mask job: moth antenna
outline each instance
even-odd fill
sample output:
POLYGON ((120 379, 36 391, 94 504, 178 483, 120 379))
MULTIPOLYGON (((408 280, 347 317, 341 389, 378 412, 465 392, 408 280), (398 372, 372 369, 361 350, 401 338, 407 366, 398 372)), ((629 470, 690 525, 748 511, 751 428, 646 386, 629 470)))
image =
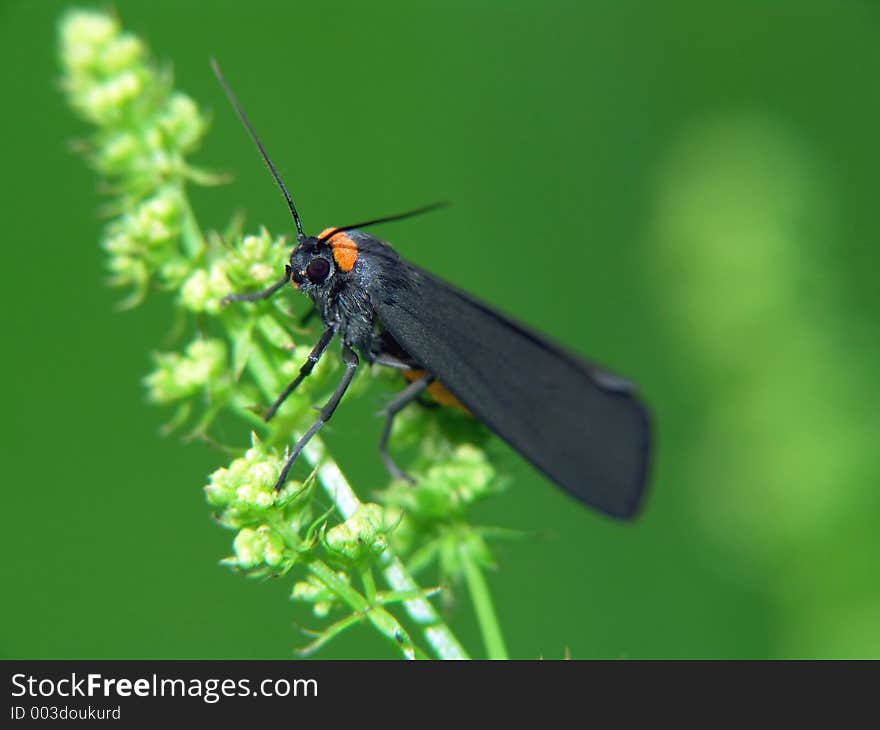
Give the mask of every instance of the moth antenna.
POLYGON ((213 71, 229 100, 259 151, 284 197, 294 220, 299 240, 305 237, 299 215, 285 185, 280 177, 257 135, 240 105, 235 95, 223 76, 216 60, 212 57, 210 61, 213 71))
POLYGON ((333 228, 318 239, 324 241, 328 240, 338 233, 353 229, 366 227, 371 225, 388 222, 398 221, 447 207, 451 204, 447 201, 437 202, 398 214, 387 216, 353 224, 333 228))

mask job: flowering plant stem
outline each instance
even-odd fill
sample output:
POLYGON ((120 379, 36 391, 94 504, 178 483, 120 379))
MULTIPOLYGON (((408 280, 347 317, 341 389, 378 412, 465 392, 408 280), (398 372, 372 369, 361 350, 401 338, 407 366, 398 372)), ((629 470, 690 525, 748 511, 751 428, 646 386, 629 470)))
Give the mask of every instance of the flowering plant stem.
MULTIPOLYGON (((449 627, 444 622, 429 601, 421 595, 422 590, 409 574, 390 548, 386 547, 380 557, 385 566, 384 575, 389 585, 397 592, 414 596, 403 602, 409 616, 421 628, 425 639, 439 659, 469 659, 468 655, 449 627)), ((310 465, 317 468, 317 478, 323 489, 334 505, 337 512, 345 519, 350 518, 361 503, 340 468, 328 454, 320 437, 316 435, 309 442, 301 455, 310 465)), ((280 390, 279 385, 284 379, 267 360, 258 356, 251 356, 247 367, 266 399, 271 402, 280 390)), ((181 190, 181 198, 184 203, 182 237, 185 249, 194 256, 205 247, 198 221, 185 193, 181 190)), ((309 563, 309 569, 323 579, 330 569, 322 563, 309 563)), ((370 607, 361 602, 350 607, 369 614, 370 607)), ((298 440, 301 434, 291 435, 292 440, 298 440)))
POLYGON ((486 580, 482 572, 466 552, 462 551, 461 559, 464 573, 486 650, 489 659, 499 660, 508 659, 508 654, 486 580))
MULTIPOLYGON (((439 659, 468 659, 468 655, 451 630, 443 621, 431 603, 422 594, 422 590, 389 547, 379 557, 385 580, 394 591, 410 597, 402 602, 410 617, 419 627, 439 659)), ((304 455, 311 464, 321 464, 317 471, 318 479, 342 516, 346 518, 350 517, 360 503, 336 463, 331 460, 322 461, 324 446, 320 440, 314 438, 306 447, 304 455)))
POLYGON ((278 576, 296 568, 299 576, 291 598, 311 605, 314 615, 322 619, 341 609, 348 614, 324 627, 303 651, 312 652, 357 623, 370 624, 407 658, 426 657, 391 610, 400 603, 434 657, 461 660, 469 656, 428 598, 440 589, 424 590, 413 577, 413 571, 438 563, 445 591, 463 580, 467 586, 490 659, 508 657, 482 569, 495 565, 485 541, 504 532, 469 524, 469 506, 500 491, 502 483, 482 446, 487 432, 464 414, 402 413, 395 423, 395 435, 418 451, 411 469, 417 485, 393 482, 378 493, 381 504, 362 503, 319 437, 313 437, 301 455, 313 473, 301 482, 292 477, 279 492, 274 491, 285 449, 313 418, 311 405, 330 388, 328 376, 338 364, 325 357, 267 425, 257 412, 259 403, 271 403, 290 381, 310 349, 294 341, 299 333, 282 299, 224 306, 225 296, 235 291, 257 291, 276 279, 291 244, 266 233, 244 236, 235 220, 224 233, 204 232, 186 192, 187 184, 219 184, 222 176, 194 168, 185 161, 207 129, 205 117, 193 100, 173 88, 168 70, 152 62, 141 39, 121 31, 115 18, 99 12, 70 11, 60 24, 63 85, 72 107, 96 129, 87 147, 89 161, 110 185, 114 218, 105 226, 104 242, 114 283, 133 290, 125 305, 136 306, 155 288, 174 293, 182 332, 189 331, 194 338, 181 351, 156 354, 156 370, 145 379, 150 400, 178 408, 167 430, 189 428, 189 435, 217 445, 212 428, 221 412, 233 413, 254 428, 251 448, 212 475, 204 491, 219 524, 237 531, 233 544, 234 555, 222 562, 252 577, 278 576), (332 509, 320 511, 311 497, 317 483, 331 500, 332 509), (391 590, 378 590, 373 571, 381 573, 391 590))

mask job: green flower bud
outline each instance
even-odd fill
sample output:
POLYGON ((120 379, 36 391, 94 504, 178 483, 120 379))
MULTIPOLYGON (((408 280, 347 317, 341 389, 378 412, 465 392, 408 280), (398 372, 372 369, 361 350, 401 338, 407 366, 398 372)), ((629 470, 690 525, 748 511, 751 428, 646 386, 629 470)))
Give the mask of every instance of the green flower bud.
POLYGON ((125 224, 130 234, 150 247, 154 248, 167 243, 178 236, 181 213, 178 196, 174 190, 160 190, 157 194, 140 204, 133 214, 127 217, 125 224))
POLYGON ((233 542, 234 558, 227 562, 245 570, 252 570, 263 565, 273 568, 279 567, 286 559, 284 540, 269 527, 264 524, 257 528, 245 528, 239 531, 233 542))
POLYGON ((194 148, 206 129, 206 123, 194 101, 187 95, 179 92, 173 94, 167 101, 164 109, 158 118, 158 124, 177 151, 181 153, 187 152, 194 148))
POLYGON ((276 568, 282 564, 285 558, 285 545, 283 539, 266 525, 258 529, 263 539, 262 561, 269 567, 276 568))
POLYGON ((157 270, 159 277, 165 286, 175 289, 182 289, 183 284, 192 272, 193 265, 187 258, 175 256, 161 263, 157 270))
POLYGON ((484 451, 470 444, 459 444, 445 460, 430 465, 420 477, 415 487, 408 485, 396 485, 387 494, 387 502, 406 508, 419 518, 435 520, 461 516, 468 506, 498 491, 499 487, 495 471, 484 451))
POLYGON ((255 281, 260 282, 267 282, 273 278, 277 278, 278 264, 271 265, 263 263, 254 263, 249 267, 248 272, 249 276, 255 281))
POLYGON ((207 309, 210 298, 209 277, 208 272, 204 269, 196 269, 192 274, 184 283, 181 289, 180 300, 183 305, 188 309, 195 312, 203 312, 207 309))
POLYGON ((213 264, 209 270, 197 269, 182 285, 180 298, 182 304, 191 311, 215 314, 222 309, 221 299, 232 291, 232 287, 226 275, 223 267, 219 264, 213 264))
POLYGON ((275 499, 274 486, 280 472, 281 460, 274 456, 266 454, 257 448, 251 448, 246 452, 245 456, 232 466, 232 472, 238 481, 235 491, 235 498, 236 502, 253 508, 264 509, 272 505, 275 499))
POLYGON ((359 562, 382 553, 386 547, 384 531, 384 511, 379 505, 371 503, 360 504, 350 518, 327 531, 325 538, 325 544, 329 550, 353 563, 359 562))
POLYGON ((210 297, 210 292, 208 282, 208 272, 203 269, 197 269, 184 283, 181 289, 180 300, 183 305, 188 309, 195 312, 204 312, 207 308, 210 297))
POLYGON ((235 251, 227 257, 227 269, 237 288, 256 288, 265 285, 278 278, 280 265, 288 256, 291 245, 283 238, 272 238, 265 228, 261 228, 259 235, 245 235, 240 244, 235 247, 235 251))
POLYGON ((140 250, 139 244, 130 233, 123 230, 117 230, 105 238, 102 243, 103 248, 109 253, 116 255, 122 255, 137 254, 140 250))
POLYGON ((131 34, 123 34, 109 40, 103 48, 98 65, 105 74, 115 74, 127 69, 133 68, 143 63, 145 56, 145 47, 141 40, 131 34))
POLYGON ((222 298, 231 292, 232 288, 223 268, 220 264, 213 264, 209 270, 208 283, 208 287, 210 298, 206 305, 206 311, 216 314, 221 306, 220 302, 222 298))
POLYGON ((108 268, 111 273, 110 283, 115 286, 132 286, 136 289, 134 294, 126 304, 134 305, 142 299, 146 292, 149 279, 149 273, 143 259, 130 256, 120 255, 111 257, 108 261, 108 268))
POLYGON ((183 356, 178 353, 161 353, 154 356, 157 366, 156 370, 145 378, 150 400, 161 403, 168 403, 188 397, 220 378, 226 367, 226 349, 224 343, 217 339, 196 339, 188 345, 183 356))
POLYGON ((243 500, 247 505, 264 508, 272 502, 271 495, 266 487, 262 478, 262 470, 258 471, 256 480, 251 479, 249 472, 253 462, 252 452, 253 448, 246 453, 245 457, 234 460, 230 466, 218 469, 210 477, 209 484, 205 487, 206 497, 213 506, 226 506, 243 500))
POLYGON ((209 478, 209 482, 204 488, 205 495, 209 504, 216 507, 225 507, 234 499, 236 486, 229 469, 225 467, 221 467, 213 472, 209 478))
POLYGON ((240 245, 237 249, 240 256, 246 261, 250 263, 255 262, 265 262, 272 242, 269 233, 264 227, 258 235, 245 235, 240 245))
POLYGON ((128 131, 121 131, 113 134, 104 140, 92 157, 99 171, 107 175, 121 175, 135 167, 135 162, 144 154, 142 140, 135 133, 128 131))
MULTIPOLYGON (((319 618, 325 618, 338 600, 334 593, 329 589, 313 575, 308 575, 306 580, 295 583, 291 595, 291 599, 305 603, 312 604, 314 615, 319 618)), ((345 583, 350 585, 350 576, 346 573, 340 570, 336 576, 345 583)))
POLYGON ((62 20, 60 27, 61 53, 62 64, 71 72, 80 73, 98 65, 102 51, 115 39, 119 32, 119 26, 111 16, 96 12, 77 10, 67 13, 62 20))
POLYGON ((101 83, 88 86, 77 99, 79 111, 94 123, 101 125, 111 124, 119 120, 126 112, 128 107, 143 91, 145 87, 145 74, 131 70, 127 70, 101 83))
POLYGON ((144 169, 152 172, 152 176, 159 179, 176 174, 175 167, 178 163, 177 155, 172 151, 168 150, 165 134, 158 126, 149 126, 144 131, 143 137, 144 149, 144 169))
POLYGON ((256 529, 246 528, 239 531, 233 542, 233 548, 235 555, 236 564, 243 569, 251 569, 260 564, 263 548, 263 542, 260 534, 256 529))
POLYGON ((302 493, 303 483, 290 479, 280 493, 275 492, 274 487, 284 461, 263 447, 256 435, 252 434, 252 446, 243 456, 232 461, 229 466, 216 470, 211 476, 205 490, 207 500, 214 506, 227 508, 222 521, 232 527, 238 527, 257 518, 261 513, 276 506, 285 510, 285 520, 294 532, 298 531, 300 524, 306 519, 301 515, 308 506, 308 500, 303 500, 300 504, 290 505, 290 497, 302 493))

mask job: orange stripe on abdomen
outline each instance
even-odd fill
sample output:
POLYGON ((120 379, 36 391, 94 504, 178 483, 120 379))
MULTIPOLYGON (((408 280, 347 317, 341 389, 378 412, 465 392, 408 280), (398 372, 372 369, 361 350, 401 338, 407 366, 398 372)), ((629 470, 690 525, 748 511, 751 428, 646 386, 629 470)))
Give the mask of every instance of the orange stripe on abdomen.
MULTIPOLYGON (((470 411, 441 383, 436 380, 427 387, 427 391, 436 402, 442 406, 454 408, 470 415, 470 411)), ((402 374, 407 381, 413 382, 422 378, 427 372, 423 370, 403 370, 402 374)))

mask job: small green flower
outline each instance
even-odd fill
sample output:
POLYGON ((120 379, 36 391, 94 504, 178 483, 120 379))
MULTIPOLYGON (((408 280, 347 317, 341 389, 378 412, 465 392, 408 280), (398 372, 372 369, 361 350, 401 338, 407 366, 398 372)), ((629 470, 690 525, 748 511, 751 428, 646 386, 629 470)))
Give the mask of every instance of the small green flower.
MULTIPOLYGON (((304 581, 299 581, 294 584, 290 599, 304 603, 311 604, 314 615, 319 618, 325 618, 335 605, 339 605, 340 601, 332 591, 314 575, 309 574, 304 581)), ((350 584, 350 577, 343 571, 337 571, 337 577, 346 584, 350 584)))
POLYGON ((133 212, 124 218, 121 225, 127 234, 141 242, 149 249, 153 249, 175 242, 179 234, 181 213, 178 194, 172 188, 161 189, 153 196, 147 199, 135 208, 133 212))
MULTIPOLYGON (((252 447, 246 451, 243 457, 233 460, 229 466, 218 469, 211 475, 205 491, 208 502, 216 507, 233 507, 251 510, 266 510, 276 503, 276 499, 287 494, 277 495, 274 489, 283 461, 264 447, 255 434, 252 434, 252 447)), ((299 491, 302 486, 299 482, 291 481, 290 486, 293 491, 299 491)))
POLYGON ((134 170, 139 165, 141 158, 145 156, 144 143, 142 136, 130 130, 125 129, 109 133, 103 143, 92 155, 92 160, 100 172, 109 176, 121 176, 134 170))
POLYGON ((117 36, 119 32, 119 25, 114 18, 104 13, 79 10, 69 12, 61 22, 61 60, 69 73, 80 74, 101 66, 101 55, 117 36))
POLYGON ((206 129, 207 123, 193 100, 187 95, 176 91, 167 100, 157 119, 157 125, 164 132, 167 145, 171 147, 181 154, 189 152, 198 144, 206 129))
POLYGON ((208 269, 197 269, 184 283, 181 290, 180 301, 186 308, 194 312, 205 312, 216 315, 222 308, 221 299, 232 291, 232 287, 221 264, 214 264, 208 269))
POLYGON ((127 113, 130 105, 140 96, 148 80, 145 75, 134 70, 125 70, 100 84, 92 87, 82 98, 81 105, 83 112, 95 122, 105 124, 119 120, 127 113))
POLYGON ((229 278, 235 282, 236 290, 257 289, 277 279, 283 272, 283 265, 289 255, 291 246, 285 237, 272 237, 265 228, 261 228, 258 235, 245 235, 236 249, 224 258, 224 265, 229 278))
POLYGON ((127 34, 118 35, 113 34, 106 43, 97 45, 101 50, 100 57, 96 59, 95 65, 107 74, 114 74, 143 64, 146 56, 145 47, 141 40, 134 36, 127 34))
POLYGON ((152 275, 157 271, 162 271, 167 277, 173 273, 181 274, 189 270, 189 265, 179 254, 178 245, 180 236, 182 211, 179 192, 169 186, 160 188, 129 211, 115 220, 108 226, 102 245, 110 255, 108 266, 113 275, 112 281, 114 285, 134 286, 133 303, 137 303, 143 298, 152 275))
MULTIPOLYGON (((108 259, 108 268, 111 274, 110 283, 116 286, 129 286, 133 288, 133 292, 123 304, 124 308, 136 305, 143 299, 149 283, 150 275, 144 259, 135 255, 117 253, 108 259)), ((106 246, 112 246, 120 250, 130 245, 134 245, 129 237, 119 236, 107 241, 106 246)))
POLYGON ((351 564, 358 564, 382 553, 387 545, 385 537, 384 514, 382 507, 372 503, 366 503, 358 506, 351 517, 327 531, 324 540, 326 547, 333 553, 335 557, 351 564))
POLYGON ((263 227, 258 235, 246 235, 242 238, 241 245, 237 248, 237 252, 240 258, 245 261, 251 263, 265 263, 270 257, 273 247, 273 242, 272 238, 266 229, 263 227))
POLYGON ((135 37, 121 33, 117 22, 107 15, 85 11, 71 11, 60 25, 61 61, 67 72, 63 83, 72 105, 86 119, 98 125, 107 125, 119 123, 132 114, 133 108, 147 97, 145 90, 154 88, 156 80, 155 74, 145 61, 144 45, 135 37))
POLYGON ((454 447, 444 460, 431 464, 421 473, 415 485, 396 483, 385 493, 386 502, 403 508, 422 520, 442 520, 462 517, 469 506, 498 492, 500 487, 495 470, 484 451, 470 444, 464 443, 454 447))
POLYGON ((233 542, 234 558, 227 559, 226 563, 247 571, 253 570, 265 565, 269 568, 278 568, 285 560, 286 552, 284 540, 267 525, 262 525, 257 528, 245 528, 239 531, 233 542))
POLYGON ((272 505, 275 500, 273 486, 280 470, 280 460, 262 453, 256 448, 250 448, 244 457, 233 461, 229 467, 223 467, 217 470, 211 475, 209 483, 205 488, 206 497, 209 503, 215 506, 222 507, 233 505, 263 510, 272 505))
POLYGON ((158 403, 170 403, 190 396, 209 386, 216 387, 218 379, 222 379, 227 364, 226 347, 221 339, 196 339, 187 346, 184 355, 177 353, 160 353, 155 355, 156 370, 144 379, 151 400, 158 403))
POLYGON ((252 446, 243 456, 232 461, 229 466, 218 469, 211 475, 204 489, 208 503, 220 510, 216 515, 218 522, 232 529, 254 528, 270 522, 283 536, 289 549, 299 555, 306 555, 316 543, 315 533, 319 524, 313 521, 311 502, 313 481, 304 484, 290 479, 278 493, 274 488, 283 464, 283 459, 260 442, 256 435, 252 434, 252 446))

